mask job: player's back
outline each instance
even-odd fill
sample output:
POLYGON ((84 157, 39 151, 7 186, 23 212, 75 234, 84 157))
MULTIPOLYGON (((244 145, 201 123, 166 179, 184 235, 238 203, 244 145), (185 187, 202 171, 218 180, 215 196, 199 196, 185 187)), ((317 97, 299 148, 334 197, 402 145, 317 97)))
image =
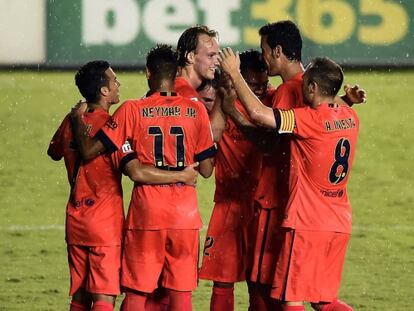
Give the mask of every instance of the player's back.
MULTIPOLYGON (((98 245, 119 244, 121 239, 121 231, 123 223, 121 176, 113 167, 110 157, 104 154, 86 162, 82 160, 77 148, 72 129, 69 115, 66 116, 51 142, 49 149, 54 154, 64 158, 68 179, 71 189, 71 194, 67 206, 67 239, 69 244, 98 245)), ((91 135, 101 128, 109 118, 109 114, 103 110, 99 109, 87 112, 84 116, 85 123, 89 125, 91 135)))
POLYGON ((351 209, 347 193, 346 187, 355 152, 359 125, 359 121, 355 111, 347 106, 339 106, 335 104, 328 104, 324 103, 314 109, 310 107, 295 109, 296 128, 294 134, 298 137, 293 141, 292 150, 293 163, 298 173, 298 183, 292 186, 288 209, 295 208, 298 212, 296 220, 288 219, 293 215, 289 212, 287 222, 296 222, 296 229, 322 230, 342 232, 351 232, 351 209))
MULTIPOLYGON (((137 122, 132 139, 133 149, 137 151, 139 160, 144 164, 153 165, 161 169, 170 170, 182 170, 188 165, 197 161, 201 161, 211 156, 215 150, 212 139, 212 135, 208 117, 206 110, 202 104, 172 93, 161 92, 136 102, 134 109, 137 113, 137 122)), ((128 217, 128 224, 129 228, 150 229, 185 229, 200 228, 201 220, 198 212, 196 192, 194 187, 181 184, 173 184, 169 185, 135 185, 131 205, 128 217)))

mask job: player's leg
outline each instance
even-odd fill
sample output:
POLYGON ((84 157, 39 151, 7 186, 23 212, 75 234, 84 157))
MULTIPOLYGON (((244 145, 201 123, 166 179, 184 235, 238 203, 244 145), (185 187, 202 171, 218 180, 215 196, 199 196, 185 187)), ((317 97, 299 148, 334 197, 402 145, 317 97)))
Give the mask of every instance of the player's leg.
POLYGON ((147 294, 129 289, 125 289, 125 296, 122 302, 120 309, 120 311, 144 311, 146 310, 146 306, 147 294))
POLYGON ((72 297, 70 307, 70 311, 89 311, 92 303, 92 298, 90 294, 86 291, 85 287, 86 279, 88 271, 88 263, 87 265, 88 257, 88 248, 83 246, 71 245, 67 245, 68 258, 68 262, 69 266, 70 274, 71 285, 69 295, 72 297))
POLYGON ((353 311, 353 308, 348 305, 344 302, 341 301, 337 299, 335 299, 335 300, 329 303, 319 302, 321 303, 312 303, 311 305, 314 310, 321 311, 353 311))
POLYGON ((251 237, 251 244, 249 248, 249 266, 247 274, 249 297, 249 310, 282 310, 281 302, 270 297, 271 286, 274 277, 279 254, 282 245, 283 239, 281 235, 281 230, 278 219, 278 210, 275 208, 272 209, 262 208, 259 202, 255 201, 254 208, 255 214, 250 235, 251 237))
POLYGON ((169 299, 168 311, 192 311, 192 292, 190 291, 178 291, 169 289, 167 290, 169 299))
POLYGON ((184 230, 166 230, 167 233, 165 250, 165 264, 163 268, 160 282, 162 287, 166 289, 168 294, 169 300, 168 310, 181 310, 183 311, 192 310, 192 301, 191 303, 192 292, 197 286, 198 274, 199 240, 199 229, 184 230))
POLYGON ((92 294, 93 302, 92 311, 113 311, 115 300, 117 295, 120 294, 120 279, 121 257, 121 253, 122 249, 120 245, 118 246, 100 246, 90 247, 88 261, 89 271, 86 284, 86 290, 92 294))
POLYGON ((247 286, 248 284, 249 300, 249 311, 282 311, 282 304, 277 300, 270 297, 271 286, 258 283, 255 283, 248 281, 247 286))
POLYGON ((125 291, 125 297, 122 306, 122 311, 145 310, 148 298, 159 285, 159 280, 165 261, 166 234, 166 230, 126 230, 124 241, 124 245, 122 261, 121 280, 121 284, 125 291))
POLYGON ((210 310, 213 311, 225 310, 228 311, 234 310, 234 283, 214 282, 212 292, 210 306, 210 310))
POLYGON ((211 299, 211 310, 226 310, 230 311, 234 309, 234 283, 246 280, 247 256, 248 242, 245 227, 249 226, 252 219, 252 205, 246 202, 228 201, 226 202, 216 202, 210 221, 205 243, 203 261, 200 273, 200 279, 212 280, 214 282, 211 299))
POLYGON ((303 302, 297 301, 295 302, 285 302, 282 307, 282 310, 285 311, 305 311, 305 308, 303 302))
POLYGON ((93 305, 91 311, 113 311, 115 302, 116 296, 100 294, 92 294, 93 301, 93 305))
POLYGON ((154 290, 154 292, 147 296, 146 305, 145 304, 146 311, 167 311, 169 303, 169 298, 168 293, 166 289, 160 286, 158 288, 154 290))
POLYGON ((92 303, 92 296, 88 293, 86 292, 84 288, 79 288, 72 296, 72 298, 70 306, 70 311, 89 311, 91 307, 92 303))

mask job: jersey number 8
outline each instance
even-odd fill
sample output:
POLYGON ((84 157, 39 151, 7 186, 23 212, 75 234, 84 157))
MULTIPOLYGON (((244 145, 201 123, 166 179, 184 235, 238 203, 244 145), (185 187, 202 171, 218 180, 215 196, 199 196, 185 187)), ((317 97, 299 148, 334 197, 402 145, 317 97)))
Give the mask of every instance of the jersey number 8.
POLYGON ((337 184, 341 182, 345 178, 347 174, 349 169, 349 164, 350 148, 350 142, 345 138, 341 138, 338 142, 335 149, 335 161, 331 167, 329 175, 329 180, 331 184, 337 184))

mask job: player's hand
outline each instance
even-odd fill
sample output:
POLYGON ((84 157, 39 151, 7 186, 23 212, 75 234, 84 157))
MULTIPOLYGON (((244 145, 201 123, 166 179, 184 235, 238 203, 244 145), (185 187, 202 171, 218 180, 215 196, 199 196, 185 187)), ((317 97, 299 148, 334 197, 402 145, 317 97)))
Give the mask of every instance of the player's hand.
POLYGON ((219 55, 218 59, 220 64, 221 69, 230 75, 232 78, 239 73, 240 67, 240 62, 239 53, 234 53, 231 48, 225 48, 220 51, 219 50, 219 55))
POLYGON ((346 94, 347 102, 352 104, 356 104, 365 103, 367 99, 367 95, 365 90, 361 88, 357 85, 352 86, 348 84, 344 85, 344 90, 346 94))
POLYGON ((70 115, 72 119, 81 117, 86 111, 87 109, 87 103, 84 101, 79 101, 71 110, 70 115))
POLYGON ((198 174, 198 170, 199 162, 195 162, 195 163, 188 165, 182 172, 183 177, 182 178, 181 182, 185 183, 186 185, 195 186, 196 186, 198 174))

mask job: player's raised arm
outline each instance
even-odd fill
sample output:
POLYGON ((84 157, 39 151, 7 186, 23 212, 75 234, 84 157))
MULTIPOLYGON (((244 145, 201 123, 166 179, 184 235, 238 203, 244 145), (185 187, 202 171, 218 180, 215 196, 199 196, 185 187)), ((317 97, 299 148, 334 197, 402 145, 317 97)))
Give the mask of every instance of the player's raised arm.
POLYGON ((232 81, 238 96, 238 97, 245 108, 249 116, 253 122, 264 127, 275 128, 275 121, 272 109, 264 105, 254 94, 249 88, 239 70, 240 62, 238 55, 233 52, 230 48, 224 48, 220 53, 219 61, 222 69, 230 75, 232 81))
POLYGON ((75 139, 77 143, 79 151, 84 161, 90 160, 96 157, 105 152, 105 147, 100 140, 94 137, 92 139, 89 135, 90 129, 88 125, 83 122, 83 115, 86 111, 88 105, 85 102, 77 104, 72 110, 71 113, 71 122, 75 139))
POLYGON ((195 186, 196 184, 198 173, 197 168, 200 163, 194 163, 188 166, 182 171, 168 171, 159 169, 151 165, 145 165, 141 163, 138 159, 133 159, 126 164, 124 168, 124 172, 132 181, 147 184, 169 184, 182 182, 188 185, 195 186))
POLYGON ((361 88, 357 84, 353 86, 346 84, 344 87, 345 94, 341 96, 336 96, 335 101, 339 104, 345 104, 351 107, 355 104, 358 104, 365 103, 367 99, 367 95, 365 90, 361 88))

